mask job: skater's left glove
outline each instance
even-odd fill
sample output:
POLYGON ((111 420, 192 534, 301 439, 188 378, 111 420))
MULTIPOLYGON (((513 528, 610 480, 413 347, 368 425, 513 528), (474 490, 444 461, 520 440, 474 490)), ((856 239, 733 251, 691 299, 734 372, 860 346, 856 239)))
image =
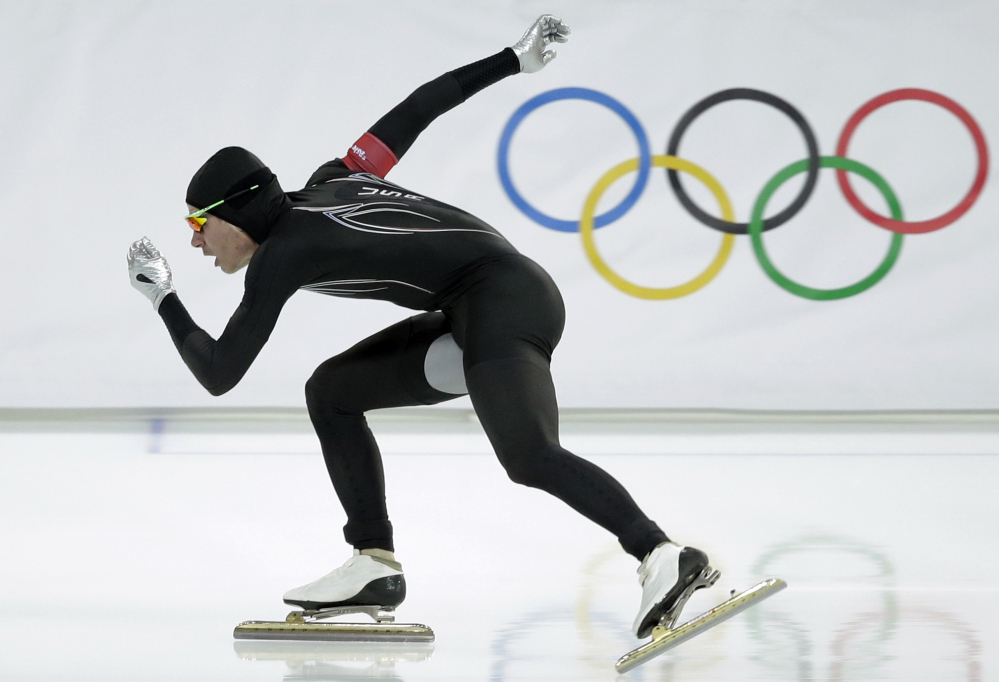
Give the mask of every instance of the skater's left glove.
POLYGON ((533 73, 539 71, 557 55, 556 50, 545 50, 547 46, 553 42, 566 43, 571 29, 559 19, 551 15, 546 14, 539 17, 535 23, 529 28, 520 41, 511 47, 517 55, 523 73, 533 73))
POLYGON ((166 260, 148 238, 144 237, 131 245, 127 257, 129 276, 132 286, 145 295, 152 302, 154 309, 158 311, 161 302, 168 295, 175 292, 172 282, 172 276, 170 267, 166 260))

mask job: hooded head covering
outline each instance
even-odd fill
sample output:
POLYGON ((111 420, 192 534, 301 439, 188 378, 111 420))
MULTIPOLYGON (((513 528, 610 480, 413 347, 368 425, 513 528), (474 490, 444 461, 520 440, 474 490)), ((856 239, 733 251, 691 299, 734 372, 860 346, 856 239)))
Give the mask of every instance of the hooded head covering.
POLYGON ((212 209, 209 213, 242 229, 258 244, 266 239, 288 201, 275 176, 255 155, 240 147, 227 147, 216 152, 194 175, 187 190, 187 203, 197 208, 203 208, 256 185, 258 189, 247 192, 212 209))

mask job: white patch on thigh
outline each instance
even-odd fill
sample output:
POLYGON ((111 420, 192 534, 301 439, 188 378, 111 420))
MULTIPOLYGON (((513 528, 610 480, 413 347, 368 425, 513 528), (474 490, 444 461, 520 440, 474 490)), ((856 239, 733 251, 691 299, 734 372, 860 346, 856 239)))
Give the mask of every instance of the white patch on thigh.
POLYGON ((464 395, 468 393, 465 382, 463 367, 463 352, 457 345, 451 333, 447 333, 437 338, 428 349, 424 365, 425 376, 431 387, 439 391, 455 395, 464 395))

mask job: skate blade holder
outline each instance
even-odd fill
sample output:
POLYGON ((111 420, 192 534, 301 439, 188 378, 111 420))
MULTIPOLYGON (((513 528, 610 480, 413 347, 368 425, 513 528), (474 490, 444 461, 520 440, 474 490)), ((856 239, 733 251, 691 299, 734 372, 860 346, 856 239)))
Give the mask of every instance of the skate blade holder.
POLYGON ((394 607, 368 606, 350 606, 311 610, 291 611, 286 618, 286 622, 296 623, 307 622, 315 622, 340 616, 358 613, 366 614, 378 623, 393 623, 395 619, 394 612, 394 607))
MULTIPOLYGON (((672 627, 679 614, 679 608, 671 609, 663 618, 660 625, 654 627, 652 640, 621 657, 614 666, 618 673, 624 673, 652 659, 710 629, 786 588, 788 583, 778 578, 770 578, 741 593, 737 594, 710 610, 677 627, 672 627), (672 622, 668 622, 667 618, 672 618, 672 622)), ((706 569, 695 582, 700 581, 710 569, 706 569)), ((677 602, 681 609, 686 600, 682 598, 677 602)), ((693 583, 688 589, 691 594, 696 588, 693 583)), ((710 584, 717 580, 719 575, 715 575, 710 584)), ((683 593, 689 599, 688 590, 683 593)))
POLYGON ((235 639, 325 641, 418 643, 433 642, 435 638, 433 631, 425 625, 394 623, 393 607, 363 606, 344 607, 315 610, 291 611, 284 621, 246 621, 235 627, 233 635, 235 639), (370 616, 376 622, 370 623, 326 622, 330 618, 360 613, 370 616))

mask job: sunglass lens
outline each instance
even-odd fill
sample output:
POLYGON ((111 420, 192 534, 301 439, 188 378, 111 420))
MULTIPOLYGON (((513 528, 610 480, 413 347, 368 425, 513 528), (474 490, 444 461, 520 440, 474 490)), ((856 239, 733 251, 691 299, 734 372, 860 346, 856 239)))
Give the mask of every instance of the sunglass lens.
POLYGON ((186 219, 190 226, 197 232, 201 232, 204 224, 207 220, 203 217, 188 217, 186 219))

